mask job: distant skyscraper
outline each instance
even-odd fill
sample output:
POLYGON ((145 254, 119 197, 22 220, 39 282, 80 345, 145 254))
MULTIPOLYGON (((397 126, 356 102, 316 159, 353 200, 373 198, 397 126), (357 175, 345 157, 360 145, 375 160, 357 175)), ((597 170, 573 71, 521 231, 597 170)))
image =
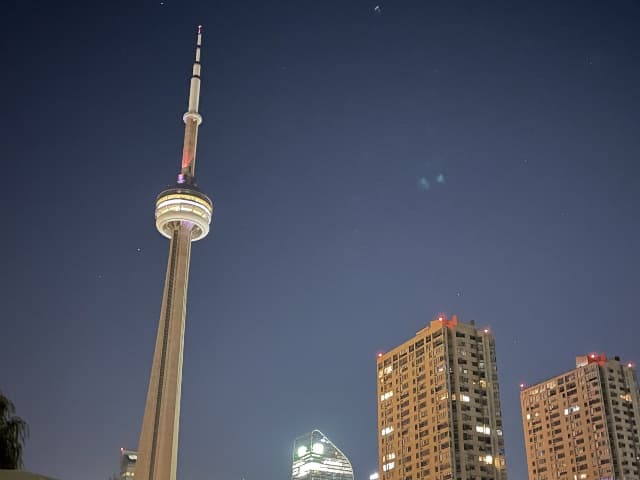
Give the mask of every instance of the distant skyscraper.
POLYGON ((354 476, 352 467, 347 457, 318 429, 297 438, 294 442, 292 469, 292 480, 353 480, 354 476))
POLYGON ((377 364, 378 386, 377 391, 378 407, 379 473, 381 480, 506 480, 503 435, 494 339, 488 329, 479 330, 472 324, 459 323, 456 315, 449 319, 441 315, 409 340, 388 352, 378 354, 377 364))
POLYGON ((122 480, 132 480, 135 476, 134 472, 137 459, 137 453, 138 452, 121 448, 120 472, 119 479, 122 480))
POLYGON ((576 357, 576 368, 533 386, 522 387, 520 396, 529 476, 529 480, 640 480, 640 405, 637 379, 631 364, 622 364, 618 358, 608 359, 602 353, 576 357))
POLYGON ((213 210, 212 201, 197 188, 195 178, 195 164, 198 128, 203 119, 199 113, 201 27, 198 27, 195 59, 190 84, 188 109, 183 118, 185 125, 182 166, 175 185, 160 193, 156 201, 155 219, 158 231, 170 240, 169 256, 159 323, 144 415, 140 437, 137 463, 135 472, 137 480, 175 480, 177 467, 182 370, 188 279, 191 249, 191 243, 205 237, 208 233, 213 210))

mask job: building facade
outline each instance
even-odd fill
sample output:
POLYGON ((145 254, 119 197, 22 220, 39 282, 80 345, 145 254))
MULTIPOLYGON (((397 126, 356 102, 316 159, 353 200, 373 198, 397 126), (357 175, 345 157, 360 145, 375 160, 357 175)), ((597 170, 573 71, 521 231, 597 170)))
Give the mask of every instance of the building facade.
POLYGON ((522 386, 520 397, 529 476, 529 480, 640 480, 640 409, 637 379, 632 364, 622 364, 618 358, 608 359, 604 354, 593 354, 576 358, 576 368, 533 386, 522 386))
POLYGON ((309 433, 296 438, 294 442, 292 466, 292 480, 354 480, 353 468, 347 457, 319 430, 314 430, 309 433))
POLYGON ((468 324, 460 323, 455 315, 448 319, 441 315, 409 340, 386 353, 379 353, 377 357, 379 473, 381 480, 506 480, 505 456, 494 338, 488 329, 478 330, 473 323, 468 324))
POLYGON ((135 476, 135 467, 137 460, 137 451, 129 450, 121 448, 120 469, 119 480, 132 480, 135 476))

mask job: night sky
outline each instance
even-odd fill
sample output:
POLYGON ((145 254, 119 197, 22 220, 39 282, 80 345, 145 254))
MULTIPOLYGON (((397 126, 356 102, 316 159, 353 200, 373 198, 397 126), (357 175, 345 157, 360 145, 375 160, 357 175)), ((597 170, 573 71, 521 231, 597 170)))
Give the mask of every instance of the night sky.
POLYGON ((536 382, 574 367, 574 356, 597 350, 640 363, 638 304, 640 281, 640 2, 627 0, 611 2, 504 2, 400 0, 248 1, 12 1, 1 14, 0 153, 6 177, 2 188, 0 386, 32 428, 25 459, 27 469, 68 480, 105 479, 118 470, 120 447, 136 448, 143 413, 169 245, 154 228, 154 196, 175 180, 179 165, 196 26, 204 25, 202 111, 197 168, 199 184, 217 203, 212 235, 193 247, 185 347, 179 479, 280 480, 290 478, 292 439, 316 427, 347 453, 360 480, 377 469, 375 354, 410 338, 441 311, 491 328, 496 337, 509 477, 514 480, 527 478, 517 384, 536 382))

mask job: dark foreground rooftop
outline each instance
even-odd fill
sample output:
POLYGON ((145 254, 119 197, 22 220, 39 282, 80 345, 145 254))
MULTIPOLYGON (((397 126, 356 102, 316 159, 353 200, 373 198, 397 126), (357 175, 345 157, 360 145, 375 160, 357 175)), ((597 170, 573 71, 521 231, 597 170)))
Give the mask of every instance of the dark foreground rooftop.
POLYGON ((56 479, 33 473, 21 470, 8 470, 0 469, 0 480, 56 480, 56 479))

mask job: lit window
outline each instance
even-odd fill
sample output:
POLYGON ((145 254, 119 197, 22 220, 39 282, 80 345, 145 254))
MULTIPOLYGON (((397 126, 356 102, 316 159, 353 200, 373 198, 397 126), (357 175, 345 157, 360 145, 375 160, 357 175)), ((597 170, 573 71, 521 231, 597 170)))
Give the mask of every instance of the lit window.
POLYGON ((386 471, 384 472, 391 470, 395 467, 395 462, 390 462, 383 465, 383 471, 386 471))
POLYGON ((393 432, 393 426, 389 426, 382 429, 381 434, 383 436, 387 435, 392 432, 393 432))
POLYGON ((484 456, 480 456, 478 457, 479 461, 484 462, 484 463, 489 465, 493 463, 493 459, 492 455, 488 455, 484 456))
POLYGON ((489 435, 491 431, 489 427, 480 425, 477 425, 476 428, 476 432, 485 434, 489 435))
POLYGON ((383 401, 384 401, 393 396, 393 391, 389 391, 381 395, 380 400, 383 401))
POLYGON ((580 407, 576 405, 568 408, 564 409, 564 414, 565 416, 579 411, 580 409, 580 407))
POLYGON ((470 402, 470 397, 468 395, 462 394, 461 393, 460 399, 461 401, 466 402, 470 402))

